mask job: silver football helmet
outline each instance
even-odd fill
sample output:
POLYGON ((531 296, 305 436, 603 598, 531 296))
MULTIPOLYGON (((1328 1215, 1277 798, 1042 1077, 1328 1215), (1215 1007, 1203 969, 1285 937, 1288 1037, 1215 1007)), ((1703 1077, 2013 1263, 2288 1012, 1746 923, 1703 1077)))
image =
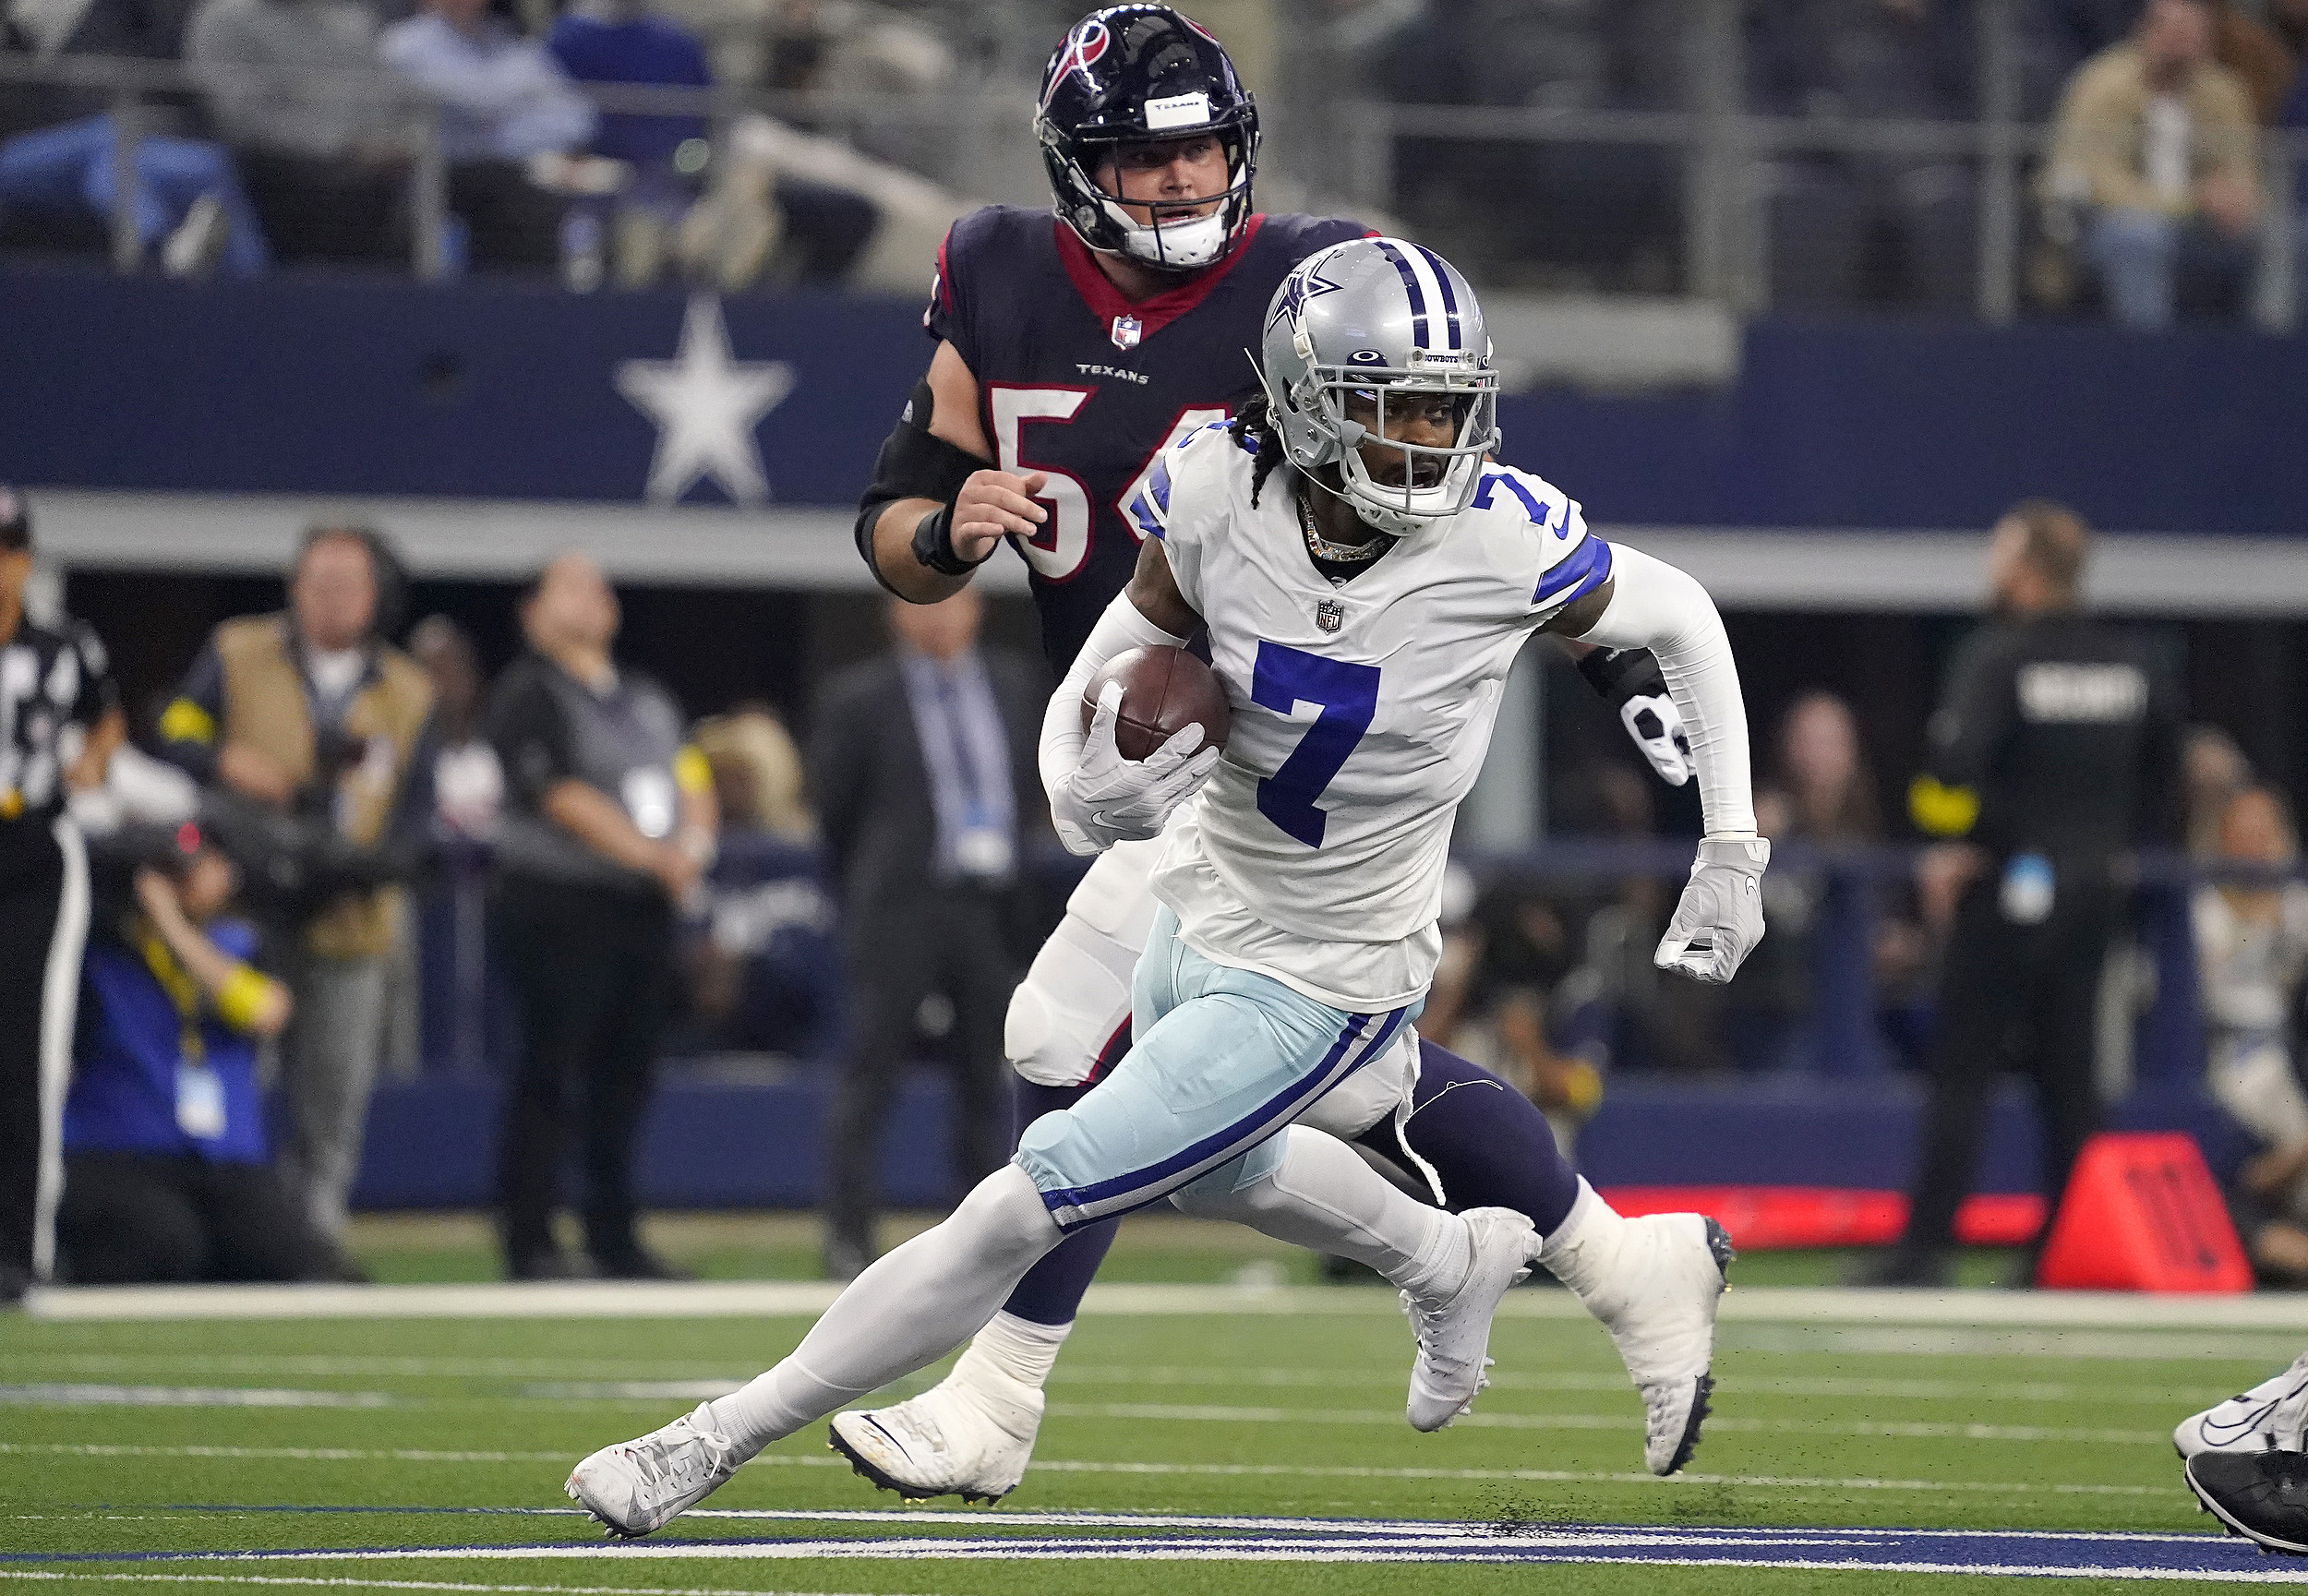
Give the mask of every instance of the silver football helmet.
POLYGON ((1363 522, 1383 532, 1405 536, 1465 510, 1477 489, 1483 459, 1500 446, 1497 412, 1498 379, 1482 309, 1465 278, 1435 252, 1410 241, 1380 237, 1344 242, 1311 256, 1290 273, 1268 304, 1259 366, 1271 415, 1292 465, 1309 475, 1327 464, 1339 466, 1345 494, 1363 522), (1454 441, 1447 446, 1403 442, 1388 437, 1388 406, 1431 405, 1439 395, 1455 425, 1454 441), (1401 452, 1400 481, 1376 480, 1360 450, 1372 441, 1401 452))

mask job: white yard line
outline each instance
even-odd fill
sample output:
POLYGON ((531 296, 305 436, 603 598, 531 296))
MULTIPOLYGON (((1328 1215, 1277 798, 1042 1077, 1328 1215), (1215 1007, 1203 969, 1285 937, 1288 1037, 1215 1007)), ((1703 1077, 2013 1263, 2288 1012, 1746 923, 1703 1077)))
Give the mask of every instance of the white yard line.
MULTIPOLYGON (((79 1373, 291 1375, 372 1378, 534 1381, 521 1394, 532 1397, 697 1399, 726 1394, 748 1382, 755 1372, 679 1365, 639 1366, 630 1361, 162 1353, 138 1354, 54 1352, 11 1355, 12 1368, 79 1373)), ((1811 1398, 2137 1405, 2161 1408, 2199 1405, 2206 1392, 2201 1385, 2146 1386, 2124 1383, 1761 1375, 1743 1369, 1736 1382, 1740 1392, 1811 1398)), ((1240 1386, 1336 1390, 1345 1379, 1400 1377, 1400 1359, 1377 1362, 1337 1362, 1319 1367, 1062 1365, 1050 1377, 1055 1386, 1240 1386)), ((1616 1393, 1632 1391, 1624 1371, 1492 1371, 1492 1389, 1616 1393)), ((2257 1351, 2238 1356, 2239 1362, 2266 1362, 2257 1351)), ((2122 1338, 2135 1356, 2141 1338, 2122 1338)))
POLYGON ((386 1393, 234 1387, 191 1387, 51 1383, 24 1385, 0 1385, 0 1404, 51 1406, 210 1407, 375 1409, 392 1406, 399 1398, 386 1393))
MULTIPOLYGON (((425 1286, 256 1286, 53 1288, 35 1290, 26 1304, 33 1317, 55 1320, 521 1318, 811 1316, 829 1306, 838 1288, 821 1282, 682 1283, 559 1282, 425 1286)), ((1725 1323, 2226 1331, 2278 1330, 2308 1338, 2308 1301, 2291 1293, 2214 1298, 2098 1293, 1876 1290, 1770 1287, 1735 1290, 1723 1302, 1725 1323)), ((1374 1288, 1263 1288, 1149 1284, 1094 1286, 1083 1307, 1085 1317, 1200 1314, 1393 1315, 1399 1312, 1393 1293, 1374 1288)), ((1579 1320, 1585 1311, 1569 1292, 1534 1290, 1511 1293, 1499 1311, 1505 1319, 1579 1320)))
MULTIPOLYGON (((2004 1442, 2170 1446, 2169 1430, 2131 1430, 1922 1422, 1836 1421, 1813 1417, 1769 1419, 1717 1416, 1707 1421, 1711 1433, 1789 1433, 1915 1439, 1955 1439, 2004 1442)), ((1050 1416, 1162 1422, 1398 1426, 1404 1422, 1400 1411, 1183 1404, 1052 1404, 1046 1410, 1050 1416)), ((1640 1414, 1523 1413, 1477 1412, 1452 1420, 1452 1427, 1465 1429, 1629 1431, 1641 1428, 1640 1414)))

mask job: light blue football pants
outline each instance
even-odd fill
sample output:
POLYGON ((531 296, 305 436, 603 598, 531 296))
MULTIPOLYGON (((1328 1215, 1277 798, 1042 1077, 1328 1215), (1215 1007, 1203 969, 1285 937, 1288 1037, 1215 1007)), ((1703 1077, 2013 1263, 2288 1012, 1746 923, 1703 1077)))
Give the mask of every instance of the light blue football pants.
POLYGON ((947 1219, 884 1255, 858 1277, 789 1356, 738 1392, 712 1401, 713 1422, 744 1457, 940 1356, 985 1325, 1029 1266, 1057 1244, 1062 1231, 1170 1198, 1186 1211, 1251 1224, 1272 1237, 1357 1258, 1406 1289, 1425 1290, 1472 1254, 1461 1222, 1399 1192, 1343 1144, 1308 1130, 1287 1134, 1292 1121, 1354 1071, 1385 1053, 1418 1006, 1363 1015, 1312 1002, 1269 978, 1219 966, 1187 949, 1168 909, 1159 915, 1134 983, 1135 1046, 1075 1107, 1042 1116, 1027 1132, 1014 1163, 982 1181, 947 1219))
POLYGON ((1136 969, 1133 992, 1135 1044, 1113 1070, 1074 1107, 1042 1116, 1026 1131, 1014 1161, 1031 1178, 1054 1220, 1065 1231, 1149 1206, 1204 1180, 1232 1191, 1263 1177, 1281 1153, 1275 1134, 1346 1077, 1382 1053, 1418 1013, 1419 1003, 1377 1014, 1352 1014, 1320 1003, 1266 976, 1217 964, 1186 946, 1174 912, 1161 908, 1136 969))

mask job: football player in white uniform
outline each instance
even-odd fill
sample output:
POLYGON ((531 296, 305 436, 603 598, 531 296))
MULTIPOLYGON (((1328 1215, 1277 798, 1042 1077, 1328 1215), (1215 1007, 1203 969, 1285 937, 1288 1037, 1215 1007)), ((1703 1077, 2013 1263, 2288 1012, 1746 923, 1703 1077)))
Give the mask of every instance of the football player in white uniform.
POLYGON ((1547 1236, 1504 1207, 1452 1214, 1410 1200, 1335 1140, 1292 1124, 1328 1096, 1375 1088, 1381 1103, 1407 1101, 1415 1055, 1391 1045, 1418 1012, 1439 954, 1438 906, 1454 810, 1478 773, 1504 680, 1521 644, 1540 629, 1656 654, 1691 741, 1708 832, 1656 961, 1704 979, 1726 980, 1762 933, 1759 888, 1769 848, 1754 833, 1745 717, 1724 628, 1703 589, 1672 567, 1592 536, 1569 498, 1534 477, 1495 465, 1497 377, 1477 303, 1459 273, 1417 246, 1375 238, 1333 246, 1298 266, 1274 297, 1264 342, 1265 413, 1191 435, 1170 450, 1134 510, 1153 522, 1136 577, 1096 627, 1044 720, 1041 765, 1062 836, 1078 851, 1162 835, 1154 887, 1162 906, 1134 980, 1134 1044, 1120 1064, 1075 1105, 1035 1121, 1012 1164, 981 1182, 949 1218, 867 1268, 785 1360, 739 1391, 578 1464, 567 1490, 616 1534, 646 1534, 701 1499, 759 1449, 942 1355, 987 1322, 1023 1272, 1074 1229, 1161 1201, 1366 1263, 1402 1290, 1418 1341, 1406 1412, 1418 1429, 1446 1425, 1477 1393, 1496 1302, 1534 1259, 1545 1263, 1609 1327, 1646 1400, 1646 1457, 1664 1474, 1687 1459, 1707 1409, 1714 1311, 1730 1250, 1718 1226, 1696 1214, 1624 1220, 1586 1189, 1547 1236), (1234 717, 1223 755, 1189 726, 1143 762, 1121 760, 1112 740, 1119 690, 1110 686, 1086 732, 1080 694, 1101 665, 1132 646, 1182 642, 1203 625, 1234 717))

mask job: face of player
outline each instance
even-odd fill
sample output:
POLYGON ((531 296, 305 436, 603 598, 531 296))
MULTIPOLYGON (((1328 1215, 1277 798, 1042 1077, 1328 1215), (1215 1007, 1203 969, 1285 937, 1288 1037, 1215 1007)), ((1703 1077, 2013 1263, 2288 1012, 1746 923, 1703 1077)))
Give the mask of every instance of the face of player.
MULTIPOLYGON (((1405 454, 1376 440, 1377 437, 1428 448, 1447 448, 1456 444, 1465 400, 1435 392, 1389 392, 1385 405, 1384 428, 1380 427, 1379 402, 1375 390, 1349 390, 1344 402, 1345 416, 1376 436, 1357 447, 1371 480, 1387 486, 1402 486, 1406 462, 1405 454)), ((1409 457, 1412 487, 1424 489, 1438 486, 1444 474, 1444 461, 1429 456, 1409 457)))
POLYGON ((1224 147, 1217 137, 1206 133, 1173 138, 1119 145, 1098 167, 1092 177, 1106 194, 1124 202, 1124 209, 1139 225, 1151 226, 1209 216, 1220 207, 1230 180, 1224 147))
POLYGON ((308 646, 323 653, 357 647, 367 632, 375 617, 377 593, 368 550, 357 538, 331 535, 314 544, 307 553, 292 582, 291 605, 299 634, 308 646))

